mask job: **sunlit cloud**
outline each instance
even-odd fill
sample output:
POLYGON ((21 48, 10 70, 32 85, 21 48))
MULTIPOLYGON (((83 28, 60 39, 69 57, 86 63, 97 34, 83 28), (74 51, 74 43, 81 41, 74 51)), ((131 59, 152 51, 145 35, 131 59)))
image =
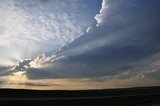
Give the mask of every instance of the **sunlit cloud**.
POLYGON ((99 24, 101 24, 105 21, 102 19, 106 19, 107 11, 108 6, 107 1, 108 0, 103 0, 102 3, 102 7, 99 13, 99 14, 96 15, 95 18, 97 21, 97 25, 95 26, 99 26, 99 24))
POLYGON ((94 0, 90 2, 90 0, 71 0, 67 1, 55 0, 34 0, 36 1, 29 0, 25 1, 15 0, 2 0, 0 4, 0 60, 0 87, 19 88, 44 89, 98 89, 123 87, 144 86, 159 85, 160 79, 159 77, 160 73, 160 43, 159 30, 160 24, 159 6, 160 2, 143 1, 135 0, 118 0, 114 1, 110 0, 94 0))
MULTIPOLYGON (((16 55, 20 55, 22 60, 23 59, 32 58, 40 54, 53 52, 59 48, 63 45, 65 45, 71 41, 72 41, 86 31, 87 28, 91 26, 96 22, 92 16, 88 15, 91 10, 91 9, 87 6, 91 4, 85 4, 85 1, 77 2, 73 0, 67 1, 61 1, 61 3, 58 1, 42 1, 38 0, 34 1, 28 0, 30 1, 8 0, 2 0, 0 6, 1 6, 0 11, 0 23, 1 21, 0 30, 1 30, 0 37, 0 45, 7 46, 9 50, 10 50, 14 53, 10 54, 7 54, 14 58, 14 56, 19 59, 20 58, 16 55), (17 52, 20 54, 15 54, 17 52)), ((7 49, 1 53, 6 55, 7 49)), ((96 11, 98 11, 98 7, 97 9, 94 14, 96 15, 96 11)))

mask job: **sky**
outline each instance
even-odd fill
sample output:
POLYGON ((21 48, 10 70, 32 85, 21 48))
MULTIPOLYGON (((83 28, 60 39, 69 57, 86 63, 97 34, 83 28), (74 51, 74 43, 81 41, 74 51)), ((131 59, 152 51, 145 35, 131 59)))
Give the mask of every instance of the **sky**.
POLYGON ((158 0, 78 0, 11 0, 1 0, 0 3, 0 88, 30 89, 51 90, 61 90, 96 89, 119 88, 147 86, 160 86, 160 29, 159 31, 160 25, 160 1, 158 0))

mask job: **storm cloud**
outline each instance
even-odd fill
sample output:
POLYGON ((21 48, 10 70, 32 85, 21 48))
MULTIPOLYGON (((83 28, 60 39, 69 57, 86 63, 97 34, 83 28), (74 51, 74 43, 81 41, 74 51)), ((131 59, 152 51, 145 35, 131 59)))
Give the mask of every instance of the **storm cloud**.
MULTIPOLYGON (((108 1, 102 1, 102 8, 99 13, 95 16, 97 20, 97 25, 92 28, 86 33, 69 44, 64 46, 58 51, 55 53, 57 57, 64 56, 65 58, 54 62, 54 63, 50 62, 46 63, 48 64, 47 68, 35 69, 38 70, 46 70, 38 73, 32 69, 28 72, 30 76, 34 76, 35 73, 35 78, 42 73, 42 79, 46 72, 46 77, 56 78, 60 77, 64 78, 87 77, 98 77, 118 74, 123 68, 131 66, 136 68, 135 62, 140 61, 143 59, 150 57, 158 53, 160 49, 159 36, 160 33, 158 29, 160 27, 160 23, 159 19, 160 17, 158 13, 159 12, 158 5, 156 5, 160 2, 154 3, 148 0, 147 2, 141 1, 128 1, 124 0, 118 1, 108 1)), ((142 68, 140 71, 144 69, 142 68)))
POLYGON ((103 0, 99 2, 95 0, 91 3, 90 1, 80 0, 73 0, 65 2, 59 1, 54 1, 64 8, 53 6, 56 11, 53 16, 51 9, 53 1, 50 0, 40 0, 36 2, 36 6, 38 2, 40 7, 34 7, 34 2, 28 1, 16 2, 16 7, 22 8, 21 12, 25 10, 25 15, 29 13, 28 6, 32 8, 32 12, 27 20, 31 20, 30 17, 34 22, 29 26, 35 28, 32 34, 34 35, 32 40, 36 40, 36 45, 39 44, 42 49, 47 49, 42 52, 36 52, 34 56, 31 56, 31 59, 23 59, 12 67, 9 72, 13 73, 21 71, 24 71, 27 78, 31 80, 56 79, 88 79, 88 81, 107 82, 107 81, 118 80, 136 81, 141 80, 144 84, 145 80, 155 81, 157 85, 160 81, 160 66, 160 30, 159 32, 160 25, 160 6, 160 1, 156 0, 154 2, 150 0, 103 0), (52 22, 48 25, 53 18, 58 19, 60 18, 62 20, 54 20, 52 21, 57 24, 52 28, 52 22), (37 11, 37 8, 43 10, 35 14, 34 11, 37 11), (56 28, 59 28, 58 33, 53 33, 56 28), (44 15, 44 17, 37 17, 37 15, 44 15), (56 45, 56 48, 52 48, 52 45, 56 45), (45 42, 42 47, 40 43, 44 43, 45 42), (27 7, 28 8, 23 8, 23 5, 27 7), (43 21, 47 22, 44 25, 43 21), (69 8, 68 11, 64 9, 69 8), (45 31, 41 33, 42 29, 45 31), (33 26, 37 24, 37 27, 33 26), (54 41, 52 38, 54 35, 54 41), (65 16, 62 18, 60 17, 65 16), (50 21, 49 16, 51 19, 50 21))

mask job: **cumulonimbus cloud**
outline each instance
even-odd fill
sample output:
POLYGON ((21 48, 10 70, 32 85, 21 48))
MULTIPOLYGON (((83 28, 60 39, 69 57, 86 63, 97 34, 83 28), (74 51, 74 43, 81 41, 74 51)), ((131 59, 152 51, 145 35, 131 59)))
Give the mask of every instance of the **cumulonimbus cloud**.
POLYGON ((32 59, 27 62, 30 65, 25 66, 26 60, 24 62, 19 62, 15 69, 20 70, 26 70, 26 76, 30 79, 40 79, 73 78, 87 78, 92 79, 96 78, 103 82, 106 81, 105 78, 109 80, 118 79, 116 80, 121 80, 125 79, 130 80, 150 79, 154 79, 158 80, 159 70, 158 61, 154 59, 159 57, 159 55, 154 57, 157 52, 158 54, 160 49, 159 36, 159 30, 157 30, 160 24, 158 20, 160 16, 156 14, 159 12, 155 8, 149 9, 153 6, 148 3, 138 3, 144 1, 139 1, 137 0, 133 2, 133 0, 129 1, 125 0, 117 1, 107 0, 102 1, 102 8, 96 16, 94 16, 97 22, 95 25, 89 27, 75 39, 72 39, 68 44, 64 45, 55 51, 50 54, 45 54, 39 55, 32 59), (146 11, 150 11, 150 13, 146 15, 146 11), (28 66, 30 68, 25 69, 28 66))

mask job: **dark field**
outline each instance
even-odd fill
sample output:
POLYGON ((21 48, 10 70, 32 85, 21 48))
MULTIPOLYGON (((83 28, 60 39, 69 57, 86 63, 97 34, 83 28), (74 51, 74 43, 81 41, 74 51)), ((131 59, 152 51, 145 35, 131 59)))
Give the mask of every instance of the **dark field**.
POLYGON ((0 89, 0 105, 3 104, 18 105, 16 104, 22 105, 26 105, 30 106, 35 105, 33 106, 41 105, 45 105, 43 106, 49 105, 54 106, 61 105, 59 106, 66 105, 72 105, 77 106, 75 105, 87 106, 85 105, 92 106, 138 106, 160 106, 160 87, 139 87, 137 88, 115 89, 94 90, 68 90, 70 91, 64 90, 65 91, 59 90, 61 91, 55 90, 45 90, 43 91, 35 90, 7 89, 0 89))

